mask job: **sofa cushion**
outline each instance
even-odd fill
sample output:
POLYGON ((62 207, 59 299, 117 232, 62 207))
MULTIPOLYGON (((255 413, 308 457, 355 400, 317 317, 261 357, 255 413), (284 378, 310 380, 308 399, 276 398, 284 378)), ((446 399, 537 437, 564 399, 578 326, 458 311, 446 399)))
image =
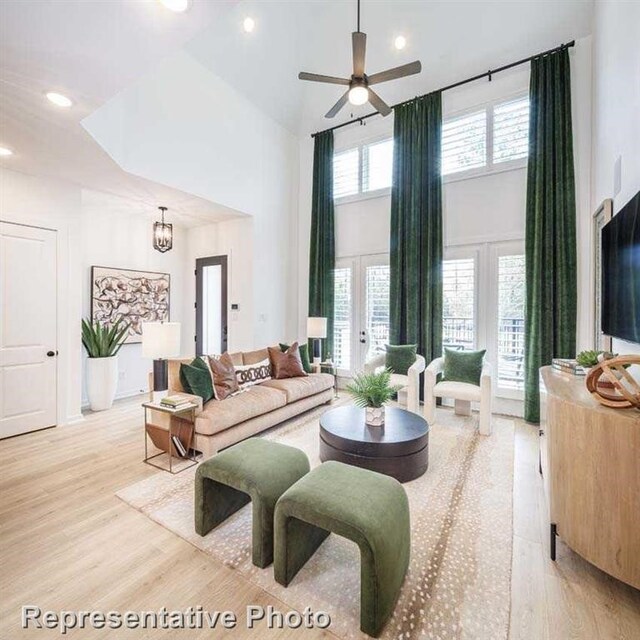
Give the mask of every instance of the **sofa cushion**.
POLYGON ((263 349, 255 350, 256 351, 245 352, 242 354, 243 360, 242 364, 247 365, 256 364, 264 360, 269 358, 267 347, 263 349))
POLYGON ((242 392, 221 401, 212 400, 205 404, 203 410, 198 416, 196 422, 196 431, 202 434, 209 435, 223 431, 235 425, 279 408, 287 404, 286 394, 280 390, 266 387, 267 382, 262 384, 253 386, 242 392))
POLYGON ((329 374, 319 373, 321 374, 311 374, 305 377, 290 378, 277 380, 273 379, 260 384, 259 387, 268 387, 278 390, 286 395, 287 403, 291 403, 296 401, 316 394, 333 387, 334 381, 334 377, 329 374))

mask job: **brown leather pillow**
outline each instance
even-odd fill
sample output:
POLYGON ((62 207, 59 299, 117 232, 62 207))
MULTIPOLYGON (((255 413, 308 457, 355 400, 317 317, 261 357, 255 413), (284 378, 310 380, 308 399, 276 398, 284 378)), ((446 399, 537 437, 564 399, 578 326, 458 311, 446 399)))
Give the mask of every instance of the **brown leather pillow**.
POLYGON ((219 357, 208 356, 209 365, 212 373, 212 377, 215 396, 216 400, 223 400, 239 390, 235 369, 232 359, 226 351, 219 357))
POLYGON ((283 379, 297 377, 304 377, 308 375, 304 370, 299 352, 298 342, 294 342, 284 353, 278 348, 268 347, 268 351, 272 369, 272 377, 275 379, 283 379))

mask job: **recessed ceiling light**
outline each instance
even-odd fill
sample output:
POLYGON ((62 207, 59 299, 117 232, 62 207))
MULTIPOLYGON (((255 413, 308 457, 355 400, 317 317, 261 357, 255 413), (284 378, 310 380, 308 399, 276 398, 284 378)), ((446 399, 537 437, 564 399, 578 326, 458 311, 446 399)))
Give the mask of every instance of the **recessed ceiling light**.
POLYGON ((46 95, 49 101, 56 105, 56 106, 64 108, 68 108, 72 106, 72 101, 67 97, 59 93, 55 92, 48 92, 46 95))
POLYGON ((11 149, 4 147, 0 147, 0 157, 5 157, 13 155, 13 151, 11 149))
POLYGON ((158 0, 163 6, 172 11, 180 13, 186 11, 189 7, 189 0, 158 0))
POLYGON ((254 31, 255 25, 255 21, 253 18, 249 17, 245 17, 244 21, 243 22, 243 28, 246 33, 250 33, 254 31))
POLYGON ((400 35, 395 38, 394 45, 397 50, 401 50, 405 48, 406 44, 406 39, 404 36, 400 35))

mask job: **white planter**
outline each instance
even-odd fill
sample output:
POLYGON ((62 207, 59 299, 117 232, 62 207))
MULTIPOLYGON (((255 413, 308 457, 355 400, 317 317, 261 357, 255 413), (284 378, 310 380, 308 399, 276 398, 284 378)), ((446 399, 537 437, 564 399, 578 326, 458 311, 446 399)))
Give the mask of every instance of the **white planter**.
POLYGON ((384 426, 385 416, 385 407, 383 406, 378 408, 372 407, 365 407, 365 421, 366 425, 371 426, 380 427, 384 426))
POLYGON ((87 358, 87 391, 91 409, 93 411, 101 411, 111 408, 116 392, 118 380, 118 356, 94 358, 87 358))

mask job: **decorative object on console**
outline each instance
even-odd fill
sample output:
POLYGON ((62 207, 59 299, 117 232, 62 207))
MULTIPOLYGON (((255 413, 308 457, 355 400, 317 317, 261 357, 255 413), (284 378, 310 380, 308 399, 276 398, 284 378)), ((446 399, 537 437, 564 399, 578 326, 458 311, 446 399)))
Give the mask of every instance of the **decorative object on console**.
POLYGON ((319 364, 322 358, 321 340, 327 337, 327 317, 309 317, 307 321, 307 337, 313 340, 313 360, 314 364, 319 364))
POLYGON ((552 368, 567 373, 578 376, 584 376, 587 372, 587 368, 579 363, 577 359, 552 358, 552 368))
POLYGON ((158 208, 161 212, 161 221, 154 222, 153 227, 153 248, 160 252, 164 253, 172 249, 173 239, 173 235, 172 224, 166 223, 164 217, 168 207, 160 206, 158 208))
POLYGON ((140 343, 142 339, 142 322, 168 322, 170 313, 170 274, 162 273, 93 266, 91 273, 92 289, 91 293, 92 321, 111 326, 117 320, 121 318, 131 323, 125 343, 140 343))
POLYGON ((626 368, 633 364, 640 365, 640 356, 629 355, 604 359, 592 368, 585 381, 587 389, 596 400, 601 404, 608 407, 621 409, 634 407, 640 410, 640 384, 626 368))
POLYGON ((271 367, 270 360, 267 358, 255 364, 239 365, 235 365, 235 370, 237 379, 240 389, 244 389, 271 379, 271 367))
POLYGON ((370 426, 383 426, 385 419, 384 403, 391 401, 394 396, 402 387, 390 384, 392 372, 387 368, 380 371, 370 373, 362 372, 355 375, 352 382, 346 386, 347 391, 352 395, 355 405, 365 409, 365 423, 370 426))
POLYGON ((218 357, 208 356, 209 365, 211 370, 215 399, 221 401, 232 395, 240 390, 233 361, 229 354, 226 352, 218 357))
POLYGON ((118 378, 118 360, 117 355, 125 340, 126 335, 129 329, 129 324, 120 318, 110 327, 101 324, 87 319, 82 319, 82 341, 89 357, 87 361, 87 389, 91 410, 98 411, 108 409, 112 406, 116 391, 118 378))
POLYGON ((268 352, 272 370, 272 376, 275 380, 298 377, 305 377, 308 375, 304 370, 301 359, 297 342, 294 342, 284 354, 279 348, 268 347, 268 352))
MULTIPOLYGON (((311 362, 309 355, 309 347, 307 343, 299 344, 299 352, 303 367, 306 373, 313 373, 311 362)), ((283 343, 279 344, 281 350, 285 352, 289 349, 290 345, 283 343)))
POLYGON ((161 395, 168 389, 167 358, 176 357, 180 352, 180 323, 164 322, 143 322, 142 327, 142 345, 143 357, 154 359, 153 366, 154 394, 161 395))

